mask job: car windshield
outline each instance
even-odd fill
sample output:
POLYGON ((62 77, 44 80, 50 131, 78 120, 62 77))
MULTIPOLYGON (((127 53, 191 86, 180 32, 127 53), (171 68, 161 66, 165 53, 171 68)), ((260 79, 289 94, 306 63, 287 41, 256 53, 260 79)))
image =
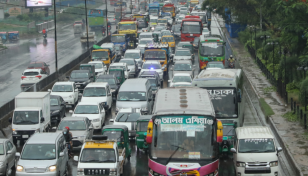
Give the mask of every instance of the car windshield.
POLYGON ((185 10, 182 10, 178 13, 183 14, 187 14, 189 12, 185 10))
POLYGON ((200 22, 196 21, 184 21, 182 24, 182 33, 185 34, 201 34, 201 26, 200 22))
POLYGON ((25 125, 29 125, 38 124, 39 122, 39 111, 14 111, 14 115, 13 124, 25 125))
POLYGON ((139 121, 137 127, 137 131, 146 132, 147 131, 148 123, 150 122, 146 121, 139 121))
POLYGON ((121 77, 122 73, 122 71, 120 70, 109 70, 109 75, 115 75, 117 77, 121 77))
POLYGON ((166 24, 168 22, 167 19, 160 19, 159 18, 158 23, 165 23, 166 24))
POLYGON ((191 56, 190 50, 177 50, 175 54, 175 56, 191 56))
POLYGON ((160 31, 165 29, 165 27, 163 26, 158 26, 153 30, 156 32, 160 32, 160 31))
POLYGON ((99 110, 97 105, 77 105, 76 109, 74 110, 74 114, 99 114, 99 110))
POLYGON ((209 32, 208 28, 203 28, 203 32, 209 32))
POLYGON ((194 41, 192 42, 196 45, 198 45, 200 38, 199 37, 195 37, 194 41))
POLYGON ((107 60, 109 56, 107 51, 93 51, 92 54, 92 60, 107 60))
POLYGON ((163 31, 161 32, 162 36, 167 35, 172 35, 170 31, 163 31))
POLYGON ((223 63, 214 63, 208 62, 208 66, 207 64, 206 68, 222 68, 223 70, 224 66, 223 63))
POLYGON ((115 118, 115 121, 118 122, 136 122, 140 116, 140 113, 123 113, 119 112, 115 118))
POLYGON ((52 89, 52 92, 72 92, 73 90, 73 86, 71 85, 54 85, 52 89))
POLYGON ((151 51, 145 51, 145 55, 144 56, 146 60, 165 60, 166 56, 166 54, 164 50, 160 51, 153 51, 149 50, 151 51))
POLYGON ((144 21, 140 22, 140 20, 138 24, 138 29, 145 28, 147 26, 146 22, 142 22, 144 21))
POLYGON ((50 98, 50 105, 53 106, 58 106, 59 104, 58 99, 50 98))
POLYGON ((148 78, 149 82, 150 82, 151 86, 156 87, 157 87, 157 83, 155 78, 148 78))
POLYGON ((130 58, 139 59, 140 58, 140 54, 138 53, 125 53, 124 58, 130 58))
POLYGON ((139 92, 135 91, 137 92, 120 92, 119 91, 117 100, 120 101, 146 101, 146 93, 144 92, 139 92))
POLYGON ((163 37, 162 40, 162 42, 174 42, 174 38, 172 37, 163 37))
POLYGON ((43 64, 41 63, 30 63, 28 67, 29 68, 39 68, 43 67, 43 64))
POLYGON ((149 70, 156 69, 161 69, 161 65, 159 64, 143 64, 142 69, 151 69, 149 70))
POLYGON ((192 64, 180 63, 175 63, 174 66, 174 71, 191 71, 192 70, 191 65, 192 64))
POLYGON ((113 36, 112 34, 111 38, 111 42, 125 42, 125 36, 123 35, 119 35, 113 36))
POLYGON ((81 120, 76 121, 78 120, 67 121, 69 120, 63 120, 63 122, 62 120, 58 126, 58 130, 62 130, 61 131, 67 126, 69 127, 70 131, 79 131, 83 130, 82 131, 86 130, 86 126, 85 121, 81 120))
POLYGON ((232 125, 223 125, 223 135, 226 136, 234 136, 235 134, 234 126, 232 125))
POLYGON ((83 92, 83 97, 101 97, 106 96, 106 89, 102 87, 86 87, 83 92))
POLYGON ((106 82, 110 85, 114 85, 115 83, 115 79, 113 78, 97 78, 96 82, 106 82))
POLYGON ((74 79, 90 78, 89 77, 89 73, 85 72, 72 72, 70 77, 74 79))
POLYGON ((171 17, 162 17, 167 20, 171 20, 171 17))
POLYGON ((185 16, 181 16, 177 19, 182 20, 186 17, 185 16))
POLYGON ((0 147, 0 155, 4 155, 4 146, 1 142, 0 147))
POLYGON ((135 65, 135 63, 133 59, 131 60, 127 59, 123 59, 122 61, 121 59, 119 63, 126 63, 128 65, 135 65))
POLYGON ((95 66, 95 69, 102 69, 103 68, 103 64, 101 63, 90 63, 90 64, 95 66))
POLYGON ((175 33, 176 32, 180 32, 180 25, 175 25, 173 29, 175 33))
POLYGON ((136 24, 119 24, 119 30, 136 30, 136 24))
POLYGON ((238 149, 238 153, 268 153, 275 152, 275 147, 273 139, 267 138, 256 138, 252 139, 246 138, 248 139, 241 139, 239 140, 238 149))
POLYGON ((80 160, 81 163, 114 163, 116 162, 116 158, 115 151, 112 147, 112 149, 103 149, 97 148, 93 149, 88 148, 84 149, 83 148, 80 160))
POLYGON ((149 9, 149 13, 154 13, 158 12, 158 9, 149 9))
POLYGON ((23 75, 26 76, 32 76, 39 75, 39 72, 24 72, 23 75))
POLYGON ((124 136, 122 132, 120 131, 104 131, 102 135, 105 136, 107 136, 107 139, 111 140, 115 140, 119 142, 124 142, 124 140, 123 136, 124 136))
POLYGON ((26 160, 51 160, 56 159, 56 155, 57 153, 55 144, 26 144, 22 150, 21 159, 26 160))
POLYGON ((147 35, 142 34, 144 35, 139 35, 139 39, 149 38, 152 39, 153 37, 151 34, 147 35))
POLYGON ((191 77, 189 76, 179 76, 175 75, 172 80, 173 83, 180 82, 186 82, 191 83, 192 81, 191 77))
POLYGON ((158 19, 150 19, 150 23, 157 23, 158 19))
POLYGON ((142 40, 138 43, 141 44, 153 44, 153 41, 151 40, 142 40))
POLYGON ((224 54, 224 48, 222 43, 213 42, 211 43, 202 43, 201 47, 200 47, 199 51, 202 57, 203 56, 223 56, 224 54))

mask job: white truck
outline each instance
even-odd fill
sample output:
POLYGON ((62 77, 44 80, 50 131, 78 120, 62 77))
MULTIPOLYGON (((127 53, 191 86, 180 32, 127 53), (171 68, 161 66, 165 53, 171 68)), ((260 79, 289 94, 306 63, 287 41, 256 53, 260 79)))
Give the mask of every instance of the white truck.
POLYGON ((13 141, 16 145, 17 140, 23 141, 27 140, 30 136, 36 132, 45 132, 49 130, 51 126, 50 115, 50 92, 22 92, 15 97, 15 108, 13 113, 13 117, 8 120, 12 123, 12 131, 13 141))
POLYGON ((98 42, 96 40, 95 32, 88 32, 88 34, 87 36, 87 32, 83 32, 81 38, 80 36, 80 41, 83 48, 85 48, 87 46, 87 42, 89 42, 89 47, 98 42), (88 40, 87 38, 88 37, 88 40))
POLYGON ((125 160, 125 148, 121 149, 117 147, 117 141, 107 140, 107 136, 92 136, 92 140, 86 140, 82 147, 80 154, 80 157, 74 155, 74 161, 78 161, 77 172, 77 176, 92 175, 99 175, 120 176, 123 172, 123 168, 125 160))
POLYGON ((74 34, 77 34, 82 33, 83 29, 82 28, 82 24, 74 24, 74 34))

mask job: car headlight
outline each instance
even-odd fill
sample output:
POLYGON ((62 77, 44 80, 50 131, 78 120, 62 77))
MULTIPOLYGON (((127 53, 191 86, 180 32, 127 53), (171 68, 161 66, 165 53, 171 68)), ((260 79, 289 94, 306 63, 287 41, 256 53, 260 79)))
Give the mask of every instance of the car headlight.
POLYGON ((150 28, 153 30, 156 28, 152 27, 150 28))
POLYGON ((270 167, 273 167, 278 166, 278 161, 272 161, 274 162, 270 162, 270 167))
POLYGON ((2 162, 0 162, 0 167, 4 165, 4 163, 2 162))
POLYGON ((12 133, 15 134, 16 134, 18 133, 14 130, 16 129, 12 129, 12 133))
POLYGON ((86 84, 88 82, 83 82, 83 84, 86 84))
POLYGON ((55 172, 57 168, 54 164, 53 166, 51 166, 47 168, 47 172, 55 172))
POLYGON ((236 165, 238 167, 245 167, 245 163, 243 162, 237 162, 236 165))
POLYGON ((69 95, 69 98, 73 98, 73 95, 69 95))
POLYGON ((112 175, 116 175, 117 171, 116 173, 116 169, 112 168, 110 169, 110 173, 108 174, 112 175))
POLYGON ((54 114, 61 112, 60 111, 60 110, 56 110, 51 113, 54 114))
POLYGON ((84 173, 84 169, 79 168, 77 169, 78 175, 83 175, 84 173))
POLYGON ((142 111, 148 111, 148 109, 149 108, 145 107, 140 110, 142 111))
POLYGON ((16 171, 21 172, 25 171, 24 170, 23 166, 18 165, 16 168, 16 171))
POLYGON ((99 122, 100 120, 100 118, 96 118, 98 119, 93 119, 92 122, 99 122))

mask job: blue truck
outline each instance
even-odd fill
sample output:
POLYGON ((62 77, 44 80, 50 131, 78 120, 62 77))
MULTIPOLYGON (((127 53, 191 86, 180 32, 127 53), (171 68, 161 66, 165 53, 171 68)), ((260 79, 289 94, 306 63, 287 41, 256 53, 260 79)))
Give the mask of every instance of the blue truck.
POLYGON ((115 45, 121 45, 123 48, 123 52, 125 52, 128 47, 128 46, 130 39, 129 35, 125 34, 112 34, 111 37, 111 42, 115 45))
POLYGON ((155 2, 154 3, 150 3, 149 6, 149 15, 158 16, 160 15, 160 8, 159 3, 155 2))
POLYGON ((106 27, 107 23, 106 18, 106 12, 105 10, 97 9, 90 9, 92 10, 88 10, 88 22, 90 29, 103 29, 101 28, 106 27))

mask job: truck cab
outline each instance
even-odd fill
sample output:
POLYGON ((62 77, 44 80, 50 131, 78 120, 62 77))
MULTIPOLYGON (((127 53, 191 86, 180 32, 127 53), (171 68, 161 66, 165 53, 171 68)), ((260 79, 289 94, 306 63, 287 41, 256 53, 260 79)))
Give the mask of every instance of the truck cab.
POLYGON ((150 3, 149 6, 149 15, 158 16, 159 16, 160 12, 160 8, 159 3, 150 3))
POLYGON ((130 40, 130 37, 126 34, 112 34, 111 37, 111 41, 114 45, 118 45, 122 46, 123 49, 122 50, 124 53, 128 47, 128 44, 130 40))
POLYGON ((74 156, 74 161, 78 161, 77 172, 77 176, 86 175, 110 175, 119 176, 123 174, 124 164, 126 156, 125 152, 125 148, 118 148, 117 141, 113 140, 108 140, 106 136, 93 136, 91 140, 86 140, 81 149, 80 156, 74 156))

